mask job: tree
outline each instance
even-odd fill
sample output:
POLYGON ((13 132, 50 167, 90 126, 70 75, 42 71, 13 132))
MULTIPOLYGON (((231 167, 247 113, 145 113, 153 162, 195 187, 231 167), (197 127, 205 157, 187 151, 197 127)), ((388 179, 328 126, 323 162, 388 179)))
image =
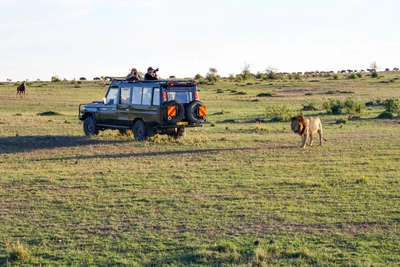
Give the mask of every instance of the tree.
POLYGON ((252 78, 253 76, 253 75, 250 71, 250 64, 249 64, 245 62, 244 61, 244 65, 242 69, 242 73, 241 73, 243 77, 243 80, 247 80, 252 78))
POLYGON ((218 74, 217 73, 217 69, 215 68, 209 68, 209 72, 207 73, 205 77, 207 81, 211 83, 215 83, 218 82, 219 78, 218 74))
POLYGON ((266 79, 270 79, 274 80, 277 79, 281 79, 282 77, 282 75, 277 74, 278 69, 272 67, 268 67, 265 71, 266 79))
POLYGON ((375 61, 371 63, 370 62, 370 67, 369 68, 373 71, 377 71, 378 69, 378 67, 376 61, 375 61))
POLYGON ((196 80, 199 80, 203 78, 200 74, 195 74, 197 75, 193 78, 196 80))

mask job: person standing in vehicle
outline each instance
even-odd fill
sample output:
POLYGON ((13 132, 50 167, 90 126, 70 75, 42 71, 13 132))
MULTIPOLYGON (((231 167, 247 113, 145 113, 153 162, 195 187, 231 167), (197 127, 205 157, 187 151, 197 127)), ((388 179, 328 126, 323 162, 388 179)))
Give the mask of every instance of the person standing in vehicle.
POLYGON ((147 72, 144 77, 146 81, 147 80, 158 80, 156 72, 159 70, 157 69, 155 70, 151 67, 150 66, 147 70, 147 72))
POLYGON ((132 72, 128 74, 126 78, 126 80, 141 80, 141 78, 139 74, 138 73, 136 68, 132 68, 131 71, 132 72))

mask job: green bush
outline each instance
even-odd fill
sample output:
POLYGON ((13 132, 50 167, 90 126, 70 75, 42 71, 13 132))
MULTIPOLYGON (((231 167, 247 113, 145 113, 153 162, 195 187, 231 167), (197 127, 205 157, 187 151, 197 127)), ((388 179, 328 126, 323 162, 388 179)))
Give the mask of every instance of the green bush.
POLYGON ((336 114, 334 115, 342 114, 342 110, 344 107, 342 103, 338 100, 328 99, 328 101, 323 103, 322 107, 325 109, 328 114, 336 114))
POLYGON ((271 97, 275 95, 275 94, 271 92, 266 92, 268 93, 263 93, 257 94, 257 97, 271 97))
POLYGON ((347 98, 344 103, 345 113, 353 116, 357 115, 361 115, 366 106, 365 105, 364 103, 354 101, 352 98, 347 98))
POLYGON ((363 103, 354 101, 352 98, 347 98, 343 103, 339 100, 334 100, 330 99, 322 105, 328 114, 333 114, 337 115, 342 114, 347 114, 353 116, 357 115, 361 115, 361 114, 365 108, 365 104, 363 103))
POLYGON ((378 78, 378 73, 375 71, 374 70, 371 74, 371 78, 378 78))
POLYGON ((390 99, 385 100, 384 105, 384 107, 386 111, 391 113, 395 113, 399 114, 400 112, 400 107, 399 100, 397 99, 392 98, 390 99))
POLYGON ((378 118, 383 119, 391 119, 393 118, 393 114, 391 112, 385 111, 378 115, 378 118))
POLYGON ((283 106, 266 108, 266 117, 271 118, 271 121, 274 122, 283 122, 290 121, 290 120, 293 115, 293 110, 287 107, 289 106, 286 105, 281 105, 283 106))
POLYGON ((348 124, 348 118, 341 118, 336 120, 336 124, 348 124))
POLYGON ((305 111, 316 111, 318 110, 317 105, 313 102, 312 102, 307 105, 303 105, 303 106, 302 110, 305 111))
POLYGON ((212 84, 214 84, 218 82, 220 77, 219 76, 217 73, 217 69, 215 68, 209 68, 209 72, 207 73, 205 77, 208 82, 212 84))
POLYGON ((355 74, 357 73, 352 73, 346 78, 351 79, 355 79, 360 78, 355 74))

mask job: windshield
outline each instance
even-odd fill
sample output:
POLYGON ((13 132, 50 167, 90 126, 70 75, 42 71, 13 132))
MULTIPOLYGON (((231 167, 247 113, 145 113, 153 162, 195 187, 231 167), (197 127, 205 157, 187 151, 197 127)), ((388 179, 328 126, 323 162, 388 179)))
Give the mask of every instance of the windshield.
POLYGON ((168 90, 167 93, 167 99, 168 101, 173 100, 177 100, 183 103, 188 103, 192 101, 193 99, 193 92, 195 91, 193 87, 171 87, 172 90, 168 90))

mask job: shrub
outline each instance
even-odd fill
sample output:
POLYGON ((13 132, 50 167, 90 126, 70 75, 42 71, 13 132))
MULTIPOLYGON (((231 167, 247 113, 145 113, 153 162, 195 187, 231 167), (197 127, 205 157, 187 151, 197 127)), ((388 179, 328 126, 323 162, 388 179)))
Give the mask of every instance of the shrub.
POLYGON ((356 115, 361 115, 361 114, 365 108, 365 104, 361 103, 362 102, 357 102, 350 98, 347 98, 344 103, 345 113, 353 116, 356 115))
POLYGON ((22 243, 18 240, 16 244, 11 244, 6 238, 6 248, 9 254, 9 260, 12 262, 16 261, 25 262, 28 260, 29 256, 29 251, 24 247, 22 243))
POLYGON ((355 79, 360 78, 355 74, 357 73, 352 73, 346 78, 351 79, 355 79))
POLYGON ((371 74, 371 78, 378 78, 378 73, 375 71, 374 70, 371 74))
POLYGON ((235 81, 238 82, 242 82, 243 81, 243 77, 241 75, 237 75, 239 76, 236 76, 235 81))
POLYGON ((61 113, 52 111, 45 111, 47 112, 37 113, 38 116, 55 116, 62 115, 61 113))
POLYGON ((266 117, 272 118, 271 119, 271 121, 274 122, 283 122, 290 121, 291 118, 293 114, 293 110, 289 108, 288 107, 287 105, 283 105, 279 107, 276 107, 266 108, 266 117))
POLYGON ((207 73, 205 79, 206 77, 206 79, 209 83, 213 84, 219 81, 219 75, 217 73, 217 69, 215 68, 209 68, 209 72, 207 73))
POLYGON ((393 118, 393 114, 391 112, 385 111, 378 115, 378 118, 383 119, 391 119, 393 118))
POLYGON ((257 97, 271 97, 275 95, 275 94, 271 92, 266 92, 268 93, 263 93, 257 94, 257 97))
POLYGON ((341 118, 336 120, 336 124, 348 124, 348 118, 341 118))
POLYGON ((303 106, 302 110, 305 111, 314 111, 318 110, 315 103, 313 102, 312 102, 307 105, 303 105, 303 106))
POLYGON ((397 99, 392 98, 390 99, 385 100, 384 105, 384 107, 387 112, 394 113, 400 113, 400 109, 399 100, 397 99))
POLYGON ((343 104, 338 100, 328 99, 328 102, 324 102, 322 106, 326 111, 329 114, 333 114, 337 115, 338 114, 342 114, 343 104))
POLYGON ((361 114, 365 108, 365 104, 361 103, 362 102, 357 102, 350 98, 347 98, 343 103, 339 100, 335 100, 329 99, 329 101, 324 103, 322 105, 328 114, 336 114, 334 115, 343 114, 347 114, 353 116, 357 115, 361 115, 361 114))
POLYGON ((200 74, 196 74, 194 78, 195 80, 199 80, 203 78, 200 74))

